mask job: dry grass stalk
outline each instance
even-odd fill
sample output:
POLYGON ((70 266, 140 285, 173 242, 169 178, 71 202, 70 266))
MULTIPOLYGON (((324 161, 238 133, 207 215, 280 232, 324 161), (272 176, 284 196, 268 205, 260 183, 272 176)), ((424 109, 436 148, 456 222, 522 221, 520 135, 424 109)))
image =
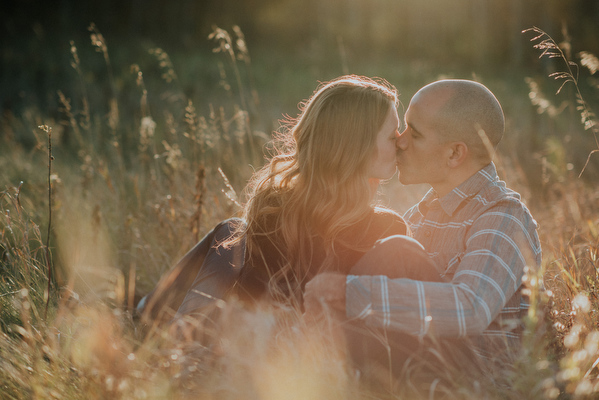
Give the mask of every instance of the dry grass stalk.
MULTIPOLYGON (((569 53, 570 43, 567 37, 567 31, 564 30, 565 40, 561 47, 555 41, 550 35, 536 27, 524 30, 523 32, 533 32, 537 35, 529 40, 532 42, 539 42, 532 47, 541 51, 539 58, 545 57, 561 59, 567 68, 563 71, 559 71, 549 74, 550 77, 562 83, 555 94, 559 94, 566 84, 571 83, 574 85, 576 96, 576 110, 580 113, 581 121, 585 130, 590 130, 593 135, 597 149, 591 151, 588 155, 586 162, 579 175, 580 178, 588 165, 592 155, 599 152, 599 127, 596 122, 595 115, 591 110, 588 104, 583 97, 579 85, 579 69, 578 64, 570 60, 569 53), (567 54, 564 54, 563 46, 567 54)), ((588 52, 584 59, 585 65, 593 65, 592 58, 588 57, 588 52)))
POLYGON ((194 200, 195 204, 195 209, 194 213, 190 222, 190 229, 195 240, 197 243, 200 239, 200 236, 205 195, 206 187, 205 183, 206 175, 206 171, 203 163, 200 163, 196 172, 196 179, 194 200))

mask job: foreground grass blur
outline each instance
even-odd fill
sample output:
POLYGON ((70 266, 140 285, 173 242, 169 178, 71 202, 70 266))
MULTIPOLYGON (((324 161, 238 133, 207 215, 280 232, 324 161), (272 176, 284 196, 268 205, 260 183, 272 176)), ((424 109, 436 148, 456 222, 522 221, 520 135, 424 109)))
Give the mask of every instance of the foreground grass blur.
MULTIPOLYGON (((382 375, 375 383, 364 383, 347 365, 344 351, 330 325, 307 326, 296 310, 278 307, 249 312, 234 304, 220 304, 220 328, 215 332, 206 327, 205 332, 221 338, 219 348, 207 348, 190 340, 175 340, 158 327, 141 327, 132 311, 138 298, 154 286, 161 274, 217 222, 238 212, 239 192, 254 167, 260 166, 266 136, 252 119, 258 99, 254 88, 243 89, 244 48, 224 31, 215 31, 213 38, 225 55, 222 74, 227 103, 222 106, 212 105, 204 116, 176 85, 177 78, 167 53, 154 49, 161 73, 159 94, 148 91, 141 67, 133 66, 129 91, 120 91, 113 77, 106 82, 106 99, 91 99, 74 44, 71 48, 74 69, 80 78, 76 98, 58 94, 63 107, 59 121, 26 111, 20 119, 4 120, 0 156, 1 184, 0 191, 0 397, 8 399, 50 398, 73 399, 199 398, 212 399, 289 399, 450 398, 469 399, 492 398, 595 398, 599 392, 599 324, 597 291, 599 283, 599 190, 591 167, 582 180, 566 160, 569 145, 550 138, 537 160, 544 168, 537 174, 526 169, 532 160, 502 153, 497 161, 506 181, 524 194, 540 227, 544 258, 541 271, 529 271, 524 279, 532 298, 523 352, 516 365, 494 374, 448 371, 424 386, 420 384, 418 366, 409 367, 398 381, 382 375), (48 137, 37 125, 52 125, 54 166, 50 177, 53 206, 48 211, 48 137), (46 254, 46 228, 52 215, 51 260, 46 254), (51 289, 48 293, 48 261, 54 267, 51 289), (31 144, 19 139, 32 134, 31 144), (227 80, 227 72, 233 76, 233 84, 227 80)), ((384 189, 388 202, 400 210, 417 200, 421 190, 390 183, 384 189)), ((99 30, 92 28, 93 43, 105 57, 107 70, 112 74, 107 49, 99 30)))

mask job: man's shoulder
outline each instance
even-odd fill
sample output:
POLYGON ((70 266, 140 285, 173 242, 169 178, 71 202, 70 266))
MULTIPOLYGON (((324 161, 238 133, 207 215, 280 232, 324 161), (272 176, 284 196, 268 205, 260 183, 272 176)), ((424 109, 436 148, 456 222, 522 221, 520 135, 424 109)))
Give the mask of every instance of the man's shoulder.
POLYGON ((482 230, 486 232, 501 232, 505 237, 509 237, 519 248, 523 252, 526 247, 533 252, 531 254, 538 266, 541 261, 541 248, 537 232, 538 224, 534 218, 518 192, 506 187, 505 184, 494 184, 485 188, 479 195, 487 201, 486 205, 480 206, 475 214, 471 217, 472 227, 477 227, 469 232, 473 235, 482 230))
POLYGON ((510 207, 526 208, 521 196, 520 193, 506 186, 505 182, 500 180, 490 182, 481 189, 474 197, 474 199, 479 201, 483 205, 488 205, 493 206, 499 204, 510 207))
POLYGON ((532 226, 536 229, 536 223, 530 211, 522 199, 520 193, 506 186, 504 181, 497 181, 489 184, 478 193, 473 200, 477 201, 478 205, 479 216, 491 214, 509 216, 510 219, 517 219, 521 221, 530 221, 532 226))

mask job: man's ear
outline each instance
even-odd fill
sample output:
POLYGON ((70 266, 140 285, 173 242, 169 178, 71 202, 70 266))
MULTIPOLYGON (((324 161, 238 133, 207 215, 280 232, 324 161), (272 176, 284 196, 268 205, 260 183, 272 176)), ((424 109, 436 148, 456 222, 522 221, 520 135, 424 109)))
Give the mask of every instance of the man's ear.
POLYGON ((450 147, 451 152, 449 157, 447 161, 447 165, 451 168, 456 168, 463 164, 467 158, 469 154, 469 150, 467 144, 463 142, 453 142, 450 147))

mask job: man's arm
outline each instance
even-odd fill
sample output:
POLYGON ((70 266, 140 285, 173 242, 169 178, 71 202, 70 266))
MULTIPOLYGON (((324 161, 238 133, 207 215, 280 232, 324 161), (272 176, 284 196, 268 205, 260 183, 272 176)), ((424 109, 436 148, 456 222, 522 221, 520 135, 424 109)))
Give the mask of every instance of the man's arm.
POLYGON ((307 316, 315 317, 324 312, 331 312, 344 320, 346 305, 346 282, 347 276, 343 274, 339 273, 326 272, 326 273, 319 274, 306 284, 304 294, 304 309, 307 316), (329 307, 329 311, 324 309, 329 307))
MULTIPOLYGON (((390 279, 384 276, 348 276, 346 283, 346 309, 348 318, 363 319, 367 325, 380 328, 384 327, 414 335, 432 333, 440 337, 458 337, 481 334, 497 316, 507 302, 520 288, 525 265, 536 266, 540 261, 540 248, 535 230, 535 224, 530 215, 519 203, 506 202, 487 211, 474 221, 468 236, 466 250, 450 283, 423 282, 405 279, 390 279)), ((322 282, 320 296, 333 284, 322 282)))

